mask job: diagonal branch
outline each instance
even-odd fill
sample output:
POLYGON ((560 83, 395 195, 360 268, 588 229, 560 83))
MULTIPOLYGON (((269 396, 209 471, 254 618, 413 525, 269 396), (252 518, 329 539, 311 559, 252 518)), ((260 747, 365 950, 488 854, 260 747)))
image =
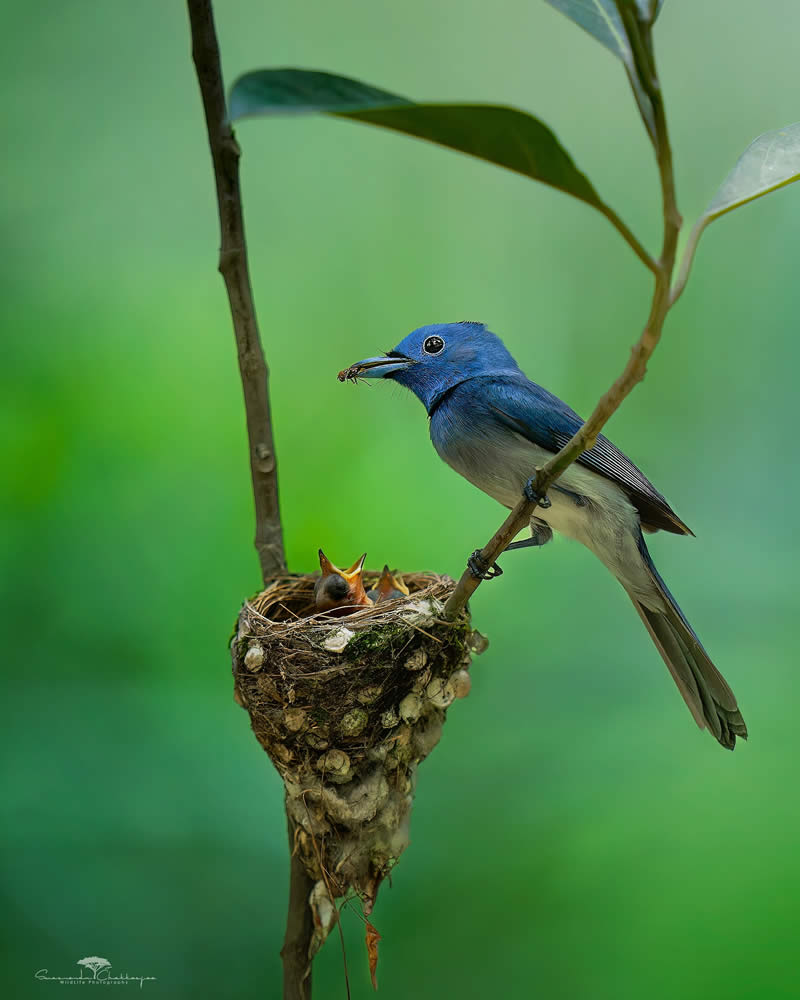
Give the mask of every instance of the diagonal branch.
POLYGON ((240 151, 227 117, 222 71, 211 0, 187 0, 192 38, 192 53, 202 98, 215 177, 221 235, 219 269, 225 281, 232 317, 245 405, 256 522, 255 543, 264 580, 286 569, 278 500, 277 472, 268 394, 268 371, 260 339, 249 277, 239 177, 240 151))
MULTIPOLYGON (((636 68, 645 85, 653 108, 655 127, 654 143, 661 184, 664 225, 661 257, 656 263, 654 291, 648 319, 622 373, 600 400, 589 418, 564 447, 541 467, 535 470, 534 488, 538 497, 544 497, 549 488, 582 453, 592 447, 603 427, 637 383, 644 378, 649 360, 660 339, 664 321, 670 306, 670 285, 675 262, 678 236, 682 221, 676 203, 672 158, 663 99, 655 68, 649 26, 627 16, 622 1, 619 6, 632 43, 635 38, 636 68)), ((481 551, 481 558, 488 565, 492 565, 516 535, 528 525, 538 505, 523 497, 481 551)), ((455 618, 478 587, 481 581, 466 569, 444 609, 447 619, 455 618)))

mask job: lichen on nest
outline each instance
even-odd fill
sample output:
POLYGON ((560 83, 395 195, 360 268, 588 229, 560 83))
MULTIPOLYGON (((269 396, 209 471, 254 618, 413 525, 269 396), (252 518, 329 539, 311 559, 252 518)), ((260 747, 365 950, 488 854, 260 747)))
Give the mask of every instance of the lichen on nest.
POLYGON ((471 653, 483 651, 487 640, 472 630, 467 612, 450 622, 443 617, 444 603, 456 584, 450 578, 429 573, 405 574, 410 596, 359 609, 343 618, 313 613, 314 576, 283 576, 243 606, 231 645, 236 700, 249 712, 254 733, 284 779, 288 812, 296 827, 296 849, 316 885, 312 898, 320 945, 327 932, 321 914, 334 911, 319 901, 356 891, 370 913, 379 885, 408 843, 408 824, 418 765, 439 741, 448 705, 469 693, 471 653))

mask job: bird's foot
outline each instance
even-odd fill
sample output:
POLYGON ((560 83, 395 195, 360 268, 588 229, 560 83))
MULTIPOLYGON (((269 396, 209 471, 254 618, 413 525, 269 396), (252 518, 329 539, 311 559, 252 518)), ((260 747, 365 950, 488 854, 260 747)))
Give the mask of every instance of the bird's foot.
POLYGON ((545 493, 541 495, 536 491, 536 478, 535 476, 528 479, 523 488, 523 494, 528 501, 536 504, 544 509, 551 507, 551 502, 545 493))
POLYGON ((489 580, 502 575, 503 571, 501 567, 495 562, 490 565, 482 556, 480 549, 476 549, 469 558, 467 563, 467 567, 472 575, 478 579, 483 580, 489 580))

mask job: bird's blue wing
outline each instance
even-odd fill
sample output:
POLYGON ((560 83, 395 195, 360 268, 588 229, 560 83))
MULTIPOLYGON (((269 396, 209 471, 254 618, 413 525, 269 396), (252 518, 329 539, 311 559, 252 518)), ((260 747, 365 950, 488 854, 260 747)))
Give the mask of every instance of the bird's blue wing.
MULTIPOLYGON (((490 410, 501 423, 544 449, 557 452, 579 429, 584 422, 575 412, 556 396, 524 377, 510 377, 491 378, 486 399, 490 410)), ((599 435, 594 446, 576 459, 579 463, 613 481, 623 488, 639 512, 643 528, 651 530, 661 529, 679 534, 691 534, 690 530, 673 511, 665 499, 635 465, 603 435, 599 435)))

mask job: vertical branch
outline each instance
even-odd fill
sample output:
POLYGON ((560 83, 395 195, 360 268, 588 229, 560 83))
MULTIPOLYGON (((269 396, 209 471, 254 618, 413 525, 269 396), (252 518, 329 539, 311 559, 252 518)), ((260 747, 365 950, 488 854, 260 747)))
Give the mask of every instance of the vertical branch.
POLYGON ((221 236, 219 269, 225 281, 234 328, 245 407, 256 521, 255 543, 264 580, 286 569, 278 500, 277 472, 268 393, 268 371, 260 339, 249 277, 239 176, 240 151, 227 117, 222 71, 211 0, 187 0, 192 40, 192 54, 202 98, 215 177, 221 236))
MULTIPOLYGON (((240 150, 228 121, 220 56, 211 0, 187 0, 192 40, 192 54, 202 98, 215 178, 221 235, 219 265, 226 286, 232 318, 245 405, 256 522, 255 542, 264 581, 286 568, 278 500, 277 472, 268 394, 268 370, 259 335, 249 275, 239 177, 240 150)), ((284 970, 284 997, 288 1000, 311 1000, 311 980, 309 947, 314 927, 308 900, 312 884, 294 850, 294 826, 287 816, 289 832, 290 872, 288 913, 282 957, 284 970)))
POLYGON ((283 965, 283 1000, 310 1000, 312 985, 311 960, 309 956, 309 946, 314 930, 312 912, 308 901, 313 885, 295 848, 295 825, 287 815, 290 861, 290 874, 289 897, 285 938, 281 954, 283 965))

